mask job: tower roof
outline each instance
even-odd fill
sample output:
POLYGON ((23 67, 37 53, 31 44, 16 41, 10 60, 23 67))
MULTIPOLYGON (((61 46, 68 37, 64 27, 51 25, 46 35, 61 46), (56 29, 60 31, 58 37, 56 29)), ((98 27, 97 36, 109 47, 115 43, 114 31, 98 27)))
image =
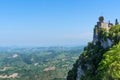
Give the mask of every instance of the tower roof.
POLYGON ((102 16, 99 17, 99 22, 104 22, 104 17, 102 16))

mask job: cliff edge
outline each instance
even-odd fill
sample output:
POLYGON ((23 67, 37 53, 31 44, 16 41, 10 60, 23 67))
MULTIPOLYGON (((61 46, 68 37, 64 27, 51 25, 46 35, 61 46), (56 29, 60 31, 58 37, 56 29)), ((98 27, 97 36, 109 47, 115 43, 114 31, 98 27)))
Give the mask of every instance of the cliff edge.
POLYGON ((68 72, 67 80, 120 80, 120 48, 120 27, 119 23, 117 19, 115 20, 115 24, 110 23, 110 20, 108 23, 104 22, 104 17, 100 15, 99 20, 95 26, 93 32, 93 41, 88 43, 88 44, 84 49, 83 53, 79 56, 79 59, 75 62, 77 63, 73 64, 73 68, 68 72))

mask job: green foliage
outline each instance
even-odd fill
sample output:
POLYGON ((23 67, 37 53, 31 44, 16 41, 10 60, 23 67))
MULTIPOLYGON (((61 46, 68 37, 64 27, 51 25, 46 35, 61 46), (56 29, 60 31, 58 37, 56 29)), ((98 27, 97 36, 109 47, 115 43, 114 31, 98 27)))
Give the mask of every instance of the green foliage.
POLYGON ((112 26, 108 32, 105 28, 96 28, 98 33, 98 39, 100 40, 104 40, 105 42, 108 37, 113 43, 113 45, 118 44, 118 43, 120 40, 120 25, 114 25, 116 26, 112 26))
POLYGON ((120 43, 114 46, 112 47, 114 48, 112 48, 104 54, 104 57, 100 63, 98 68, 99 72, 97 76, 100 75, 101 75, 101 79, 102 78, 101 80, 111 80, 112 79, 119 80, 120 78, 120 43))
POLYGON ((120 41, 120 25, 115 25, 117 26, 112 26, 110 30, 109 31, 109 37, 115 45, 116 44, 120 41))
POLYGON ((109 34, 105 28, 99 28, 99 36, 98 34, 99 38, 98 36, 99 40, 106 40, 108 38, 109 34))
POLYGON ((84 75, 82 75, 80 80, 120 80, 120 42, 119 44, 120 40, 120 25, 114 25, 116 26, 112 26, 109 31, 105 31, 107 30, 103 28, 97 28, 97 27, 93 30, 96 30, 98 33, 98 41, 95 46, 94 44, 93 46, 93 43, 88 43, 88 46, 84 48, 84 52, 80 55, 79 59, 76 61, 75 65, 78 65, 76 66, 74 66, 72 70, 70 71, 69 71, 68 75, 67 80, 74 80, 76 79, 77 71, 78 66, 81 66, 82 70, 84 71, 84 75), (111 48, 103 48, 101 45, 100 40, 105 41, 107 38, 111 40, 113 44, 112 46, 114 47, 111 48), (88 65, 90 66, 85 66, 88 65))
POLYGON ((74 65, 73 63, 73 67, 68 73, 67 80, 75 80, 77 76, 77 72, 76 74, 77 70, 78 64, 77 66, 78 61, 78 59, 74 65))
POLYGON ((108 49, 105 49, 102 47, 101 46, 99 43, 98 41, 97 45, 93 45, 93 43, 88 43, 88 46, 84 48, 84 52, 81 54, 79 58, 74 65, 71 71, 68 72, 67 80, 75 80, 77 75, 77 69, 80 63, 82 69, 83 69, 85 73, 84 76, 82 76, 81 80, 93 80, 91 79, 96 73, 96 72, 98 65, 102 58, 103 52, 104 52, 108 49), (86 64, 89 65, 89 70, 88 67, 86 65, 86 64))

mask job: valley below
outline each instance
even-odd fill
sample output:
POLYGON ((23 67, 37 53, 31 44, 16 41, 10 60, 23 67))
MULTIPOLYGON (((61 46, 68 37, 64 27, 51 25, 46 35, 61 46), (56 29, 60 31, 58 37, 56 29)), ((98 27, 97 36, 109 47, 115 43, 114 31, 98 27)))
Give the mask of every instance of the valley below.
POLYGON ((83 50, 83 46, 79 46, 81 47, 44 47, 26 48, 0 48, 0 80, 66 80, 67 74, 69 70, 73 67, 73 63, 78 59, 78 57, 83 50))

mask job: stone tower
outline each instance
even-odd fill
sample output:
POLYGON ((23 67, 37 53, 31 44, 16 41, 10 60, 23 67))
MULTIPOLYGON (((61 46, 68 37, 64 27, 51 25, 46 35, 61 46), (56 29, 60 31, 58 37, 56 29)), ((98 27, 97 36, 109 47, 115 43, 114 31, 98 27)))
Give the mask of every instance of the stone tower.
POLYGON ((112 25, 113 24, 109 22, 109 23, 104 22, 104 18, 105 17, 101 16, 97 19, 99 20, 95 26, 93 36, 93 43, 95 44, 98 40, 99 36, 98 38, 99 32, 99 28, 105 28, 108 32, 109 30, 112 25))
POLYGON ((104 17, 102 16, 99 17, 99 22, 102 22, 100 23, 104 22, 104 17))
POLYGON ((104 18, 105 17, 101 16, 100 15, 99 20, 97 23, 96 27, 103 28, 104 28, 108 31, 110 27, 108 23, 104 22, 104 18))

